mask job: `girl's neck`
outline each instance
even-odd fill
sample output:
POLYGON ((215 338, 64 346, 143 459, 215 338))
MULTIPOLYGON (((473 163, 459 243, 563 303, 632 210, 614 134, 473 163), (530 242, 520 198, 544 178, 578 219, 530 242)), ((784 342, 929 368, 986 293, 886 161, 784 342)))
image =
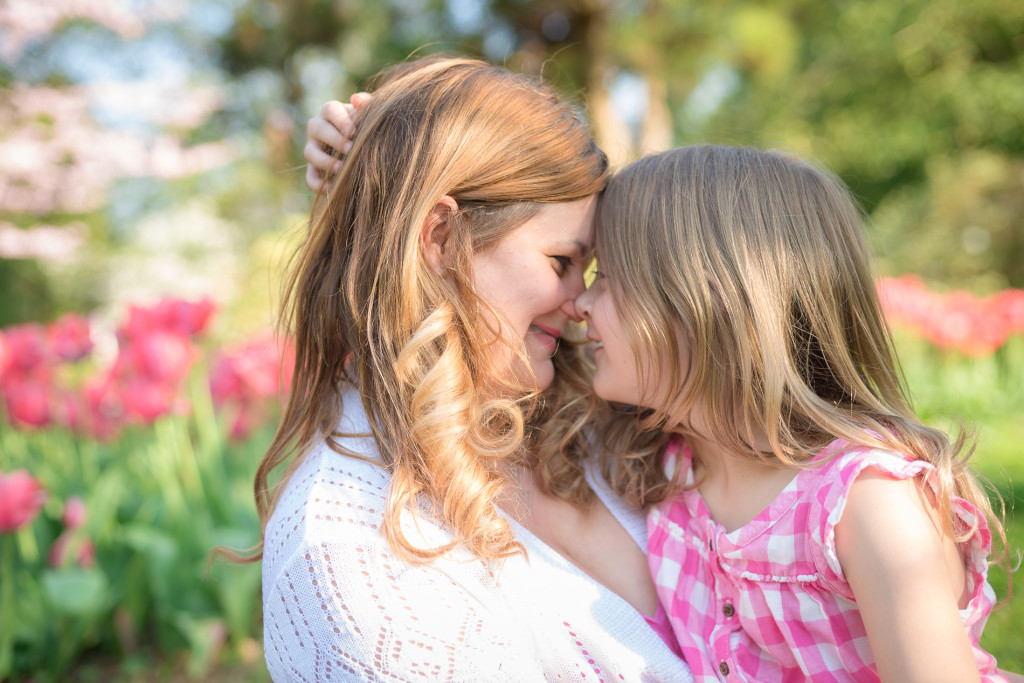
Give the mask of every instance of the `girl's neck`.
POLYGON ((698 490, 713 519, 722 525, 729 532, 746 525, 771 504, 797 474, 798 469, 790 467, 781 467, 763 462, 752 453, 737 453, 723 447, 718 443, 701 437, 685 436, 693 454, 694 475, 698 484, 698 490))

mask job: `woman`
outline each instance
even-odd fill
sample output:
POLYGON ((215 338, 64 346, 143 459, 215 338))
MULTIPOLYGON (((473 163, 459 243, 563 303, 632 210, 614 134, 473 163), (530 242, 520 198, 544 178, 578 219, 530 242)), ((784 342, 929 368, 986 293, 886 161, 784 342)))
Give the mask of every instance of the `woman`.
POLYGON ((286 298, 297 350, 295 379, 280 428, 256 476, 257 505, 265 525, 263 556, 266 660, 274 680, 413 680, 518 681, 566 679, 692 681, 687 666, 673 653, 645 559, 643 515, 608 492, 581 436, 590 384, 571 323, 592 246, 595 197, 606 181, 607 162, 578 119, 556 96, 521 77, 474 60, 427 58, 384 72, 373 98, 358 113, 359 130, 343 164, 314 208, 309 235, 297 258, 286 298), (285 475, 271 487, 270 474, 282 465, 285 475))

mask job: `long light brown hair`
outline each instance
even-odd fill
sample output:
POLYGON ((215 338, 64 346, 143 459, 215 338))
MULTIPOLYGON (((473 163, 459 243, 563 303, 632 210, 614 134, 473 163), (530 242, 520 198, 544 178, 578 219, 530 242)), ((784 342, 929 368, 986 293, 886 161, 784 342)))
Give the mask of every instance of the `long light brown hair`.
POLYGON ((1002 526, 967 464, 974 443, 961 431, 956 439, 923 424, 913 411, 875 289, 861 214, 842 182, 816 165, 782 153, 726 146, 694 146, 650 156, 630 165, 611 180, 598 207, 596 252, 637 360, 637 377, 653 377, 652 368, 668 368, 658 387, 641 387, 642 396, 658 394, 650 410, 615 411, 601 432, 608 449, 625 455, 610 474, 620 490, 648 504, 664 498, 670 491, 657 456, 668 437, 663 427, 693 431, 694 425, 672 425, 670 415, 687 415, 699 401, 703 435, 735 452, 783 466, 803 466, 828 442, 838 438, 863 446, 888 448, 934 464, 940 484, 939 504, 949 531, 962 535, 966 530, 952 530, 951 495, 961 496, 986 513, 995 532, 1005 541, 1002 526), (768 448, 753 446, 766 436, 768 448))
MULTIPOLYGON (((549 90, 521 76, 473 59, 430 57, 393 67, 376 77, 374 97, 357 115, 357 136, 328 192, 314 207, 307 238, 296 257, 286 290, 284 319, 294 338, 296 357, 293 383, 279 428, 256 474, 255 493, 258 512, 264 529, 286 481, 313 445, 323 438, 337 453, 354 458, 339 445, 340 395, 348 385, 359 392, 383 465, 392 476, 382 528, 392 549, 408 559, 427 562, 451 547, 423 548, 410 543, 397 520, 404 509, 434 516, 481 558, 504 556, 520 549, 494 502, 506 483, 495 464, 535 447, 541 454, 550 489, 568 500, 586 499, 580 462, 585 455, 581 437, 546 441, 537 435, 567 431, 559 425, 579 423, 585 407, 586 371, 578 347, 567 338, 555 355, 556 378, 547 392, 509 393, 508 379, 491 366, 481 307, 472 285, 472 258, 535 215, 544 203, 574 201, 598 193, 605 184, 608 163, 577 115, 549 90), (440 273, 428 266, 421 249, 420 228, 441 197, 448 195, 458 203, 444 253, 450 265, 440 273), (272 473, 284 466, 282 477, 272 484, 272 473)), ((258 559, 263 543, 247 559, 258 559)))

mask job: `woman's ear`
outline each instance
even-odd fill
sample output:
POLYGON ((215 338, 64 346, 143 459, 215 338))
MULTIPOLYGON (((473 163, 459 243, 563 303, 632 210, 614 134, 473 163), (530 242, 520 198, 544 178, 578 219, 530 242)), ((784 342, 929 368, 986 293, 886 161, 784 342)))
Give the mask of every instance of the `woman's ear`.
POLYGON ((451 265, 447 250, 455 217, 458 211, 458 204, 451 196, 445 195, 439 199, 424 220, 420 233, 420 247, 429 268, 437 275, 443 275, 445 269, 451 265))

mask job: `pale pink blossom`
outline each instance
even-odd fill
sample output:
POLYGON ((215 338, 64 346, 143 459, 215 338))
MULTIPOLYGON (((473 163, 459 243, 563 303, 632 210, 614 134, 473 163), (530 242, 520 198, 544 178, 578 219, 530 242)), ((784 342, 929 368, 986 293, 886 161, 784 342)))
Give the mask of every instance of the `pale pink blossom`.
POLYGON ((33 226, 29 228, 20 228, 10 223, 0 221, 0 258, 19 259, 31 258, 54 263, 70 263, 79 255, 88 238, 88 228, 84 223, 76 221, 64 226, 56 226, 44 224, 33 226))
POLYGON ((67 20, 87 20, 101 25, 125 38, 133 39, 141 37, 145 33, 146 25, 144 17, 135 11, 131 0, 21 0, 5 0, 0 5, 0 29, 3 29, 4 40, 0 47, 0 57, 12 61, 28 43, 57 31, 67 20))

